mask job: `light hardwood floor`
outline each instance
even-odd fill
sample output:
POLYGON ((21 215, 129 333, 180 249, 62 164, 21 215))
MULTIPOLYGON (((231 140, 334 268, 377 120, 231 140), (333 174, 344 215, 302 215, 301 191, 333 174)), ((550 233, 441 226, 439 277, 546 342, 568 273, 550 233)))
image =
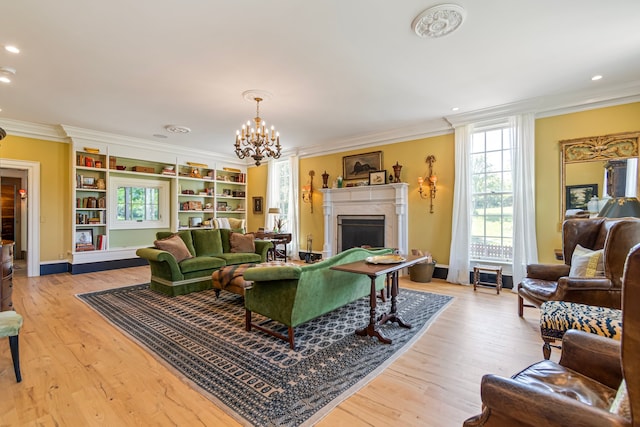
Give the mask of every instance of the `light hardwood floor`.
MULTIPOLYGON (((148 282, 148 266, 77 275, 61 274, 30 278, 17 274, 14 280, 14 305, 25 321, 19 337, 23 382, 16 384, 7 340, 0 343, 0 426, 238 426, 236 422, 182 379, 175 376, 150 354, 105 321, 75 296, 79 293, 148 282)), ((435 280, 431 283, 413 283, 406 277, 401 279, 401 286, 455 296, 455 300, 437 319, 419 341, 388 368, 358 392, 342 403, 319 422, 318 426, 460 426, 463 420, 480 411, 479 381, 484 373, 493 373, 508 376, 542 358, 537 309, 526 309, 524 318, 517 317, 516 296, 507 289, 499 295, 487 287, 474 292, 472 288, 435 280)), ((551 358, 558 358, 557 350, 551 358)))

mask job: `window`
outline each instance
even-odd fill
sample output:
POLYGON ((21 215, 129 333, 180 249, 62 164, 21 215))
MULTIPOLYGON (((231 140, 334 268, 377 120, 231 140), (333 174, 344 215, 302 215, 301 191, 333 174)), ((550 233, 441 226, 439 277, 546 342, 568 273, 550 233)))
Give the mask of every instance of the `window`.
POLYGON ((513 255, 513 198, 511 166, 512 152, 511 132, 507 124, 503 126, 487 128, 473 132, 471 147, 471 179, 472 189, 471 193, 472 213, 471 240, 470 259, 504 262, 511 262, 513 255))
POLYGON ((278 181, 278 192, 276 198, 277 207, 281 208, 281 216, 286 219, 288 218, 290 206, 289 205, 289 196, 291 187, 290 182, 291 177, 290 172, 289 161, 287 160, 276 162, 278 181))
POLYGON ((128 178, 112 178, 110 182, 110 207, 110 229, 155 228, 169 228, 169 182, 165 181, 128 178))

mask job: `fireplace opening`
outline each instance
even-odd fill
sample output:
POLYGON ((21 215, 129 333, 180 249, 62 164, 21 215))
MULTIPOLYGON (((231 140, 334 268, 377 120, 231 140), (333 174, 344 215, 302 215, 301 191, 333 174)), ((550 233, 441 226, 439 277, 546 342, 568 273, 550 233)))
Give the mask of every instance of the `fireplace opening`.
POLYGON ((385 215, 338 215, 337 220, 337 253, 354 247, 369 246, 374 248, 385 247, 385 215))

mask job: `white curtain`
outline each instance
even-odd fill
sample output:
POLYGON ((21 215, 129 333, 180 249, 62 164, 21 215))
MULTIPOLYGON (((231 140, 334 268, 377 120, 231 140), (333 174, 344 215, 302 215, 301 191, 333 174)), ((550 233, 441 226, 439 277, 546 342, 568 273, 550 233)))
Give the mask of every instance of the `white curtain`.
POLYGON ((511 139, 513 145, 512 156, 513 202, 513 253, 512 276, 514 285, 512 291, 517 293, 517 285, 526 275, 526 265, 538 262, 537 253, 535 203, 535 118, 533 114, 524 114, 517 116, 510 117, 511 139))
POLYGON ((470 156, 471 136, 473 128, 471 124, 455 128, 455 175, 453 209, 452 228, 452 234, 447 281, 452 283, 469 284, 470 258, 471 210, 470 156))
POLYGON ((268 213, 270 208, 275 208, 279 207, 280 193, 280 178, 279 169, 277 166, 277 161, 272 159, 267 162, 268 168, 266 198, 264 207, 265 217, 265 222, 264 226, 265 230, 272 230, 274 225, 274 215, 268 213))
POLYGON ((295 258, 298 256, 299 240, 299 193, 299 157, 295 155, 289 157, 289 168, 291 188, 288 195, 289 199, 288 220, 288 226, 287 230, 292 234, 292 239, 290 244, 288 247, 291 256, 295 258))
POLYGON ((298 156, 294 155, 287 159, 281 160, 269 160, 268 165, 265 212, 265 230, 269 230, 273 229, 275 215, 268 214, 269 208, 280 208, 282 214, 278 215, 286 220, 285 227, 286 231, 292 234, 292 241, 287 247, 288 254, 292 256, 297 256, 299 244, 298 242, 299 228, 299 205, 298 201, 299 187, 299 160, 298 156), (289 188, 281 188, 282 176, 288 168, 289 180, 289 188))

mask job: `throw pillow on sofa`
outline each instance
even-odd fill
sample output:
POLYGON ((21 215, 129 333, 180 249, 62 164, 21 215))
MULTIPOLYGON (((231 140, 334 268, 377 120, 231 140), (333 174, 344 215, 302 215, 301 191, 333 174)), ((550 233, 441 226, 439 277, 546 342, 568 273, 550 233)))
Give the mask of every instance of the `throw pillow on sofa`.
POLYGON ((244 234, 232 232, 230 237, 230 241, 231 253, 255 253, 255 243, 253 234, 244 234))
POLYGON ((229 218, 218 218, 213 220, 214 222, 214 227, 220 229, 230 229, 236 232, 245 233, 245 219, 229 218))
POLYGON ((175 234, 167 238, 154 241, 154 245, 159 249, 166 251, 170 253, 175 257, 177 262, 181 262, 185 259, 191 258, 193 257, 187 247, 184 241, 180 237, 179 235, 175 234))
POLYGON ((192 256, 196 256, 196 252, 193 243, 192 237, 191 230, 184 230, 176 232, 178 233, 167 231, 156 232, 156 240, 162 240, 170 237, 174 235, 178 235, 182 239, 186 246, 192 256))

